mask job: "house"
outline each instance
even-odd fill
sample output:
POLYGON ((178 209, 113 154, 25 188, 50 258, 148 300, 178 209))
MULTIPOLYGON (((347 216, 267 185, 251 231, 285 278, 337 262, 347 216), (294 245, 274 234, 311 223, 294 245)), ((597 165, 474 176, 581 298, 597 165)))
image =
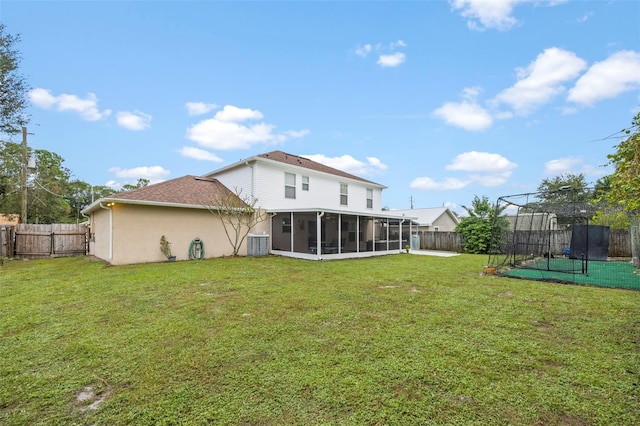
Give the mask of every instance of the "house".
POLYGON ((243 193, 258 200, 256 206, 267 211, 269 216, 270 253, 309 259, 323 259, 372 256, 400 252, 409 242, 411 221, 409 217, 382 210, 382 191, 387 188, 380 184, 319 163, 303 157, 279 151, 274 151, 242 160, 206 175, 209 178, 215 178, 227 187, 235 191, 242 189, 243 193))
MULTIPOLYGON (((161 261, 165 259, 160 249, 160 239, 163 234, 171 244, 172 253, 179 260, 189 259, 189 251, 192 242, 197 238, 203 242, 205 257, 218 257, 230 254, 230 246, 219 242, 226 242, 223 225, 209 210, 205 203, 220 196, 237 197, 216 179, 189 175, 127 192, 114 194, 98 200, 81 212, 89 217, 90 235, 90 253, 115 265, 161 261)), ((242 205, 242 200, 238 199, 237 203, 242 205)))
POLYGON ((427 232, 454 232, 456 227, 459 223, 459 219, 448 207, 437 207, 435 208, 424 208, 400 210, 391 210, 392 213, 404 215, 408 217, 414 217, 417 224, 417 229, 418 233, 427 232))
MULTIPOLYGON (((236 197, 237 204, 247 200, 256 200, 254 205, 267 219, 248 230, 252 234, 268 235, 268 253, 314 260, 372 256, 400 252, 408 243, 413 223, 409 217, 382 210, 381 196, 385 186, 299 156, 279 151, 274 151, 242 160, 200 177, 186 176, 98 200, 82 212, 90 217, 91 236, 90 253, 113 264, 151 262, 164 260, 159 248, 159 238, 164 234, 172 244, 171 248, 178 260, 189 259, 189 247, 196 237, 204 243, 206 257, 218 257, 232 254, 232 248, 226 237, 223 222, 210 212, 205 203, 223 193, 226 197, 236 197)), ((238 253, 247 253, 246 241, 238 253)))

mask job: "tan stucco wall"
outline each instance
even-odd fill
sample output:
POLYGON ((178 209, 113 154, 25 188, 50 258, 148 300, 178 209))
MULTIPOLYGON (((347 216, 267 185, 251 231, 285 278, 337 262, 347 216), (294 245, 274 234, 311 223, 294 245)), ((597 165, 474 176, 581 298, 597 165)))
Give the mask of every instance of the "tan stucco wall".
MULTIPOLYGON (((90 253, 115 265, 151 262, 160 262, 166 260, 160 249, 159 240, 163 234, 171 243, 172 254, 176 256, 178 261, 189 259, 189 249, 192 239, 199 238, 204 242, 205 258, 227 256, 232 254, 232 247, 227 239, 221 221, 207 210, 123 204, 112 205, 113 243, 113 258, 109 259, 109 243, 108 210, 97 210, 92 215, 92 230, 95 240, 91 245, 90 253)), ((246 255, 246 240, 239 251, 239 255, 246 255)))
POLYGON ((89 253, 101 259, 110 261, 111 255, 109 249, 110 245, 109 238, 109 220, 110 210, 99 209, 92 213, 90 219, 90 230, 91 234, 90 236, 89 253))

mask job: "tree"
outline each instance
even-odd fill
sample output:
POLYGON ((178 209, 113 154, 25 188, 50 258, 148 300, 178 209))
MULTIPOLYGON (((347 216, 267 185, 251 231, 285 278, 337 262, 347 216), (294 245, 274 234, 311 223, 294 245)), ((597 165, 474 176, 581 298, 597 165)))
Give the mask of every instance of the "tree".
POLYGON ((105 186, 93 186, 81 180, 75 180, 68 183, 66 188, 63 193, 66 200, 71 208, 69 221, 78 223, 85 220, 80 212, 91 204, 96 200, 110 195, 116 192, 112 188, 105 186))
POLYGON ((139 178, 136 184, 124 184, 122 188, 121 192, 124 192, 139 189, 147 186, 150 182, 150 180, 148 179, 143 178, 139 178))
POLYGON ((490 203, 488 197, 484 196, 481 198, 476 195, 472 202, 471 207, 461 206, 467 212, 468 216, 462 218, 460 222, 456 227, 455 231, 464 237, 463 250, 468 253, 485 254, 493 248, 500 247, 500 238, 509 225, 507 219, 502 214, 505 207, 498 207, 490 203))
POLYGON ((267 212, 256 207, 258 199, 251 195, 247 195, 243 193, 241 188, 234 188, 233 192, 229 191, 224 193, 220 192, 214 198, 201 202, 209 211, 221 221, 228 240, 233 249, 232 255, 237 256, 240 248, 252 228, 259 223, 267 219, 267 212))
POLYGON ((21 172, 22 162, 21 164, 22 149, 20 144, 7 142, 2 144, 2 149, 0 149, 0 213, 7 214, 19 214, 21 202, 20 186, 21 182, 21 172))
POLYGON ((561 205, 570 202, 584 202, 588 201, 591 195, 587 188, 587 184, 585 180, 584 174, 580 173, 579 174, 565 173, 550 179, 545 178, 537 188, 540 200, 544 203, 554 205, 561 205))
POLYGON ((9 134, 14 134, 20 132, 22 127, 27 125, 28 117, 25 111, 27 107, 27 98, 28 86, 24 77, 18 71, 21 58, 19 53, 15 46, 20 40, 20 37, 6 33, 4 24, 0 23, 0 133, 9 134))
MULTIPOLYGON (((542 210, 551 213, 555 213, 557 217, 558 226, 574 224, 575 220, 576 210, 582 210, 581 206, 586 206, 593 198, 593 193, 588 189, 584 174, 565 173, 550 179, 544 179, 538 187, 538 201, 529 204, 530 211, 542 210)), ((525 207, 525 212, 528 211, 525 207)))
MULTIPOLYGON (((23 223, 77 223, 84 220, 79 212, 97 199, 108 196, 116 192, 112 188, 104 186, 93 186, 81 180, 70 181, 71 171, 63 166, 64 160, 60 155, 46 150, 34 150, 28 149, 29 155, 35 159, 36 167, 29 170, 27 184, 27 217, 23 223)), ((0 151, 0 213, 7 214, 19 214, 21 202, 20 186, 22 162, 21 161, 21 144, 6 141, 0 151)))
POLYGON ((71 173, 69 169, 63 166, 64 159, 59 155, 46 150, 35 150, 34 154, 36 162, 36 168, 31 172, 28 187, 28 216, 25 223, 58 223, 69 222, 71 207, 65 198, 65 194, 71 173))
POLYGON ((594 187, 592 203, 597 209, 594 215, 591 219, 590 223, 594 225, 607 226, 613 229, 629 229, 629 218, 626 212, 614 203, 610 203, 609 194, 611 187, 611 174, 598 179, 594 187))
POLYGON ((611 175, 609 197, 610 201, 623 207, 629 216, 632 251, 633 265, 640 268, 640 112, 634 118, 630 129, 624 129, 623 134, 631 135, 615 147, 617 151, 608 155, 609 165, 615 166, 615 172, 611 175))

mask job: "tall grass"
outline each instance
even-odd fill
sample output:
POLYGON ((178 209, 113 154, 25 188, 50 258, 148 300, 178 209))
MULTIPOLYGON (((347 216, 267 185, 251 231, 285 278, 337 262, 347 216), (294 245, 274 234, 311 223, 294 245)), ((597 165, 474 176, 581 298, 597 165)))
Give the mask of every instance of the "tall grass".
POLYGON ((396 255, 368 259, 314 262, 275 257, 226 259, 113 267, 86 257, 5 263, 0 270, 0 423, 9 425, 36 424, 202 424, 241 425, 331 424, 340 425, 494 424, 538 425, 630 425, 640 423, 640 292, 543 283, 481 275, 485 256, 462 255, 454 258, 396 255))

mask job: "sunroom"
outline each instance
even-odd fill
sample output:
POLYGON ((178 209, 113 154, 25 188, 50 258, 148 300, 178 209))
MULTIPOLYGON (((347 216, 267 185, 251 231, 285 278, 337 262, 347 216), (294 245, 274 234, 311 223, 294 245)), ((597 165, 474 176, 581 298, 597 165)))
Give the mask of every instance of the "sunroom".
POLYGON ((325 210, 272 211, 270 215, 271 254, 315 260, 363 257, 399 253, 405 251, 410 245, 411 235, 417 232, 417 224, 408 217, 381 213, 375 214, 325 210))

